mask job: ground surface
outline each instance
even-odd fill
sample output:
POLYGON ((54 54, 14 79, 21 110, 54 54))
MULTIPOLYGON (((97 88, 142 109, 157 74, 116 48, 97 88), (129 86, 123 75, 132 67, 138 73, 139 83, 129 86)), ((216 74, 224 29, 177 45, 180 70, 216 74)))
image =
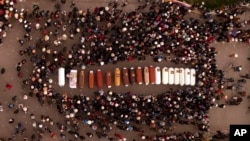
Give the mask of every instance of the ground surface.
POLYGON ((245 1, 243 0, 225 0, 221 1, 215 0, 185 0, 186 2, 191 3, 198 3, 205 2, 205 5, 210 8, 213 9, 217 8, 221 8, 222 6, 227 5, 234 4, 238 2, 245 1))
MULTIPOLYGON (((22 36, 23 32, 19 24, 15 23, 13 28, 8 31, 8 36, 4 39, 4 43, 0 48, 0 67, 4 67, 6 69, 6 73, 0 76, 0 101, 4 106, 5 111, 0 113, 0 137, 11 137, 15 130, 15 124, 20 120, 29 131, 22 136, 30 136, 30 133, 35 131, 32 127, 32 122, 29 115, 33 112, 38 118, 41 114, 48 115, 56 121, 62 121, 61 115, 57 114, 56 108, 46 105, 42 107, 37 102, 36 98, 30 98, 27 100, 23 100, 22 96, 28 93, 21 89, 21 79, 17 78, 15 67, 19 60, 23 59, 23 57, 19 56, 18 52, 21 48, 16 40, 17 36, 22 36), (13 109, 7 108, 7 103, 11 101, 11 97, 16 95, 18 96, 17 104, 21 103, 28 106, 29 110, 26 114, 21 111, 17 114, 13 114, 13 109), (4 87, 6 83, 12 83, 13 87, 10 91, 4 87), (11 125, 8 123, 8 119, 12 117, 16 119, 15 123, 11 125)), ((214 43, 210 46, 215 46, 218 52, 217 59, 217 63, 219 68, 225 71, 226 77, 233 77, 237 80, 241 74, 250 73, 250 64, 246 57, 250 57, 250 45, 241 43, 214 43), (242 72, 235 72, 228 67, 231 63, 244 66, 242 72), (233 53, 239 53, 239 58, 229 58, 228 56, 233 53)), ((247 108, 250 104, 250 99, 244 99, 242 104, 238 106, 228 106, 224 109, 217 108, 211 109, 209 114, 211 125, 211 132, 213 133, 217 130, 222 130, 228 132, 230 124, 250 124, 250 113, 247 108)), ((146 86, 142 85, 142 86, 135 85, 127 88, 123 87, 112 88, 113 91, 122 92, 130 91, 142 94, 160 93, 170 89, 170 86, 152 86, 154 85, 146 86)), ((127 62, 119 63, 115 65, 108 65, 101 68, 104 70, 112 70, 116 67, 146 66, 151 65, 180 67, 167 63, 154 63, 149 57, 147 61, 141 62, 136 61, 129 63, 127 62)), ((50 0, 46 0, 42 1, 38 0, 24 0, 17 5, 17 8, 27 8, 31 9, 33 4, 39 4, 42 9, 52 9, 53 5, 49 4, 50 0)), ((108 0, 75 0, 78 6, 84 9, 88 8, 92 9, 96 6, 107 5, 108 0)), ((91 96, 95 90, 85 90, 87 89, 79 90, 80 89, 72 90, 65 86, 63 89, 55 88, 62 92, 67 92, 69 95, 81 93, 91 96)), ((196 127, 190 126, 183 126, 177 125, 173 132, 196 131, 196 127)), ((125 135, 129 136, 129 140, 139 137, 135 133, 118 131, 114 132, 121 132, 125 135)), ((139 4, 131 0, 129 4, 126 8, 127 10, 134 9, 139 4)), ((31 65, 27 64, 24 71, 24 77, 27 77, 31 70, 31 65)), ((250 81, 248 80, 244 88, 247 93, 250 94, 250 81)), ((231 95, 235 95, 237 92, 228 90, 224 93, 230 96, 231 95)), ((86 128, 82 128, 81 131, 83 133, 91 130, 86 125, 86 128)), ((48 141, 49 139, 48 134, 45 134, 44 141, 48 141)), ((95 70, 99 67, 86 68, 95 70)), ((178 90, 181 87, 171 87, 178 90)), ((97 138, 87 139, 90 140, 97 140, 97 138)), ((59 137, 58 137, 53 140, 59 140, 59 137)), ((57 80, 55 76, 55 84, 57 80)), ((20 136, 17 140, 21 140, 20 136)), ((69 138, 73 138, 71 135, 69 138)))

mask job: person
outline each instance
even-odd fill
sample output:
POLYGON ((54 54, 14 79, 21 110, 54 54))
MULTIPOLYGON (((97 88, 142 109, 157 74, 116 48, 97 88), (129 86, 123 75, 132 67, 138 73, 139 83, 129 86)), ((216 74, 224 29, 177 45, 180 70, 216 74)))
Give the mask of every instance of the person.
POLYGON ((37 11, 41 8, 39 6, 35 4, 34 6, 33 4, 33 11, 37 11))
POLYGON ((248 74, 244 74, 246 75, 241 75, 239 76, 246 79, 250 79, 250 75, 248 74))
POLYGON ((89 132, 87 132, 86 135, 90 138, 94 137, 93 136, 93 134, 89 132))
POLYGON ((233 71, 240 72, 242 70, 242 66, 240 65, 241 66, 237 66, 233 68, 235 70, 233 71))
POLYGON ((17 100, 17 96, 16 95, 14 96, 10 99, 14 102, 18 101, 17 100))
POLYGON ((19 113, 19 109, 16 109, 14 112, 14 114, 18 114, 19 113))
POLYGON ((14 85, 9 84, 8 82, 5 86, 7 89, 11 90, 13 86, 14 85))
POLYGON ((8 103, 8 107, 11 109, 15 107, 16 106, 12 103, 8 103))
POLYGON ((64 4, 66 3, 66 0, 61 0, 61 3, 64 4))
POLYGON ((3 43, 3 42, 1 38, 0 39, 0 47, 3 43))
POLYGON ((236 53, 232 53, 234 54, 230 54, 229 57, 234 58, 238 58, 239 55, 236 53))
POLYGON ((240 79, 239 78, 238 83, 246 83, 246 79, 240 79))
POLYGON ((60 133, 60 137, 63 139, 67 138, 66 137, 66 135, 62 133, 60 133))
POLYGON ((76 5, 74 0, 72 0, 71 3, 70 7, 74 7, 76 5))
POLYGON ((10 124, 14 123, 15 120, 12 118, 10 118, 9 121, 10 124))
POLYGON ((225 108, 226 107, 225 104, 219 104, 218 107, 221 108, 225 108))
POLYGON ((1 70, 1 74, 4 74, 6 70, 4 69, 6 68, 2 68, 1 70))
POLYGON ((18 39, 18 43, 19 42, 22 47, 24 43, 24 40, 18 39))
POLYGON ((228 78, 224 80, 228 81, 226 82, 234 82, 234 78, 228 78))

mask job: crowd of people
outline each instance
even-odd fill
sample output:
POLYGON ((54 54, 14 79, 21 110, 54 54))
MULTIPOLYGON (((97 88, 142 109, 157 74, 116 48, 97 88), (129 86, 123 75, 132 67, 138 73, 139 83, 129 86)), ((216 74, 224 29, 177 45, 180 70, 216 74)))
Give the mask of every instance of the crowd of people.
MULTIPOLYGON (((221 90, 224 89, 225 80, 223 71, 218 69, 216 63, 216 52, 215 48, 209 45, 214 41, 226 41, 249 42, 250 34, 250 30, 243 30, 240 28, 246 25, 249 21, 241 21, 238 16, 246 12, 238 6, 234 6, 220 10, 216 10, 214 15, 203 5, 194 5, 190 8, 188 8, 176 3, 170 2, 163 3, 149 0, 145 0, 145 5, 139 6, 136 10, 129 12, 124 12, 119 9, 119 4, 116 0, 111 2, 105 7, 96 7, 93 12, 90 9, 84 10, 76 6, 74 1, 71 2, 71 11, 66 11, 61 8, 67 1, 51 0, 55 7, 54 11, 40 9, 39 5, 34 5, 32 13, 22 9, 11 8, 12 17, 18 22, 22 24, 24 29, 24 36, 18 39, 19 44, 23 49, 18 53, 21 55, 26 55, 30 57, 29 61, 33 63, 33 70, 29 78, 23 80, 24 87, 30 90, 29 96, 35 95, 42 106, 47 102, 56 106, 60 114, 68 120, 77 120, 86 125, 90 126, 98 137, 107 137, 107 133, 114 126, 122 130, 138 132, 142 139, 153 140, 194 140, 203 138, 203 134, 196 134, 188 132, 180 134, 169 134, 172 125, 176 123, 196 125, 199 130, 203 132, 209 132, 209 118, 207 114, 212 107, 217 107, 224 108, 224 104, 217 105, 215 101, 221 99, 222 95, 221 90), (135 94, 133 92, 117 93, 111 91, 105 92, 101 90, 95 93, 95 96, 91 97, 83 95, 67 95, 53 88, 53 81, 50 75, 56 74, 58 67, 65 67, 68 74, 71 69, 85 66, 98 65, 100 66, 111 63, 115 64, 122 61, 133 61, 135 58, 142 61, 151 56, 152 58, 163 57, 167 61, 177 64, 189 66, 196 69, 197 75, 197 83, 195 87, 189 87, 175 91, 171 90, 158 95, 154 94, 149 95, 135 94), (162 135, 150 136, 144 135, 143 129, 139 128, 138 125, 145 125, 152 129, 162 135), (191 10, 197 10, 202 14, 197 18, 184 18, 193 11, 191 10), (40 37, 36 40, 32 36, 33 32, 40 32, 40 37), (70 43, 71 47, 66 47, 65 43, 70 43)), ((79 133, 78 124, 73 124, 74 130, 66 131, 75 137, 84 140, 85 137, 79 133)), ((22 78, 22 68, 27 61, 25 59, 17 63, 16 69, 18 73, 18 77, 22 78)), ((57 125, 61 132, 60 137, 65 138, 65 128, 63 124, 58 123, 57 125)), ((47 121, 51 124, 50 119, 43 116, 44 122, 47 121)), ((242 101, 242 98, 236 96, 238 104, 242 101)), ((7 27, 13 26, 7 20, 7 27)), ((46 129, 50 133, 53 138, 55 134, 46 129)), ((122 137, 117 133, 114 138, 122 137)), ((9 119, 12 125, 15 119, 9 119)), ((22 127, 18 123, 17 130, 22 127)), ((93 133, 86 133, 89 137, 93 133)), ((43 128, 43 126, 38 125, 38 128, 43 128)), ((127 2, 121 6, 127 6, 127 2)), ((44 133, 38 133, 40 137, 44 133)), ((36 139, 34 134, 32 140, 36 139)), ((10 3, 15 1, 8 0, 10 3)), ((114 139, 110 136, 110 140, 114 139)))

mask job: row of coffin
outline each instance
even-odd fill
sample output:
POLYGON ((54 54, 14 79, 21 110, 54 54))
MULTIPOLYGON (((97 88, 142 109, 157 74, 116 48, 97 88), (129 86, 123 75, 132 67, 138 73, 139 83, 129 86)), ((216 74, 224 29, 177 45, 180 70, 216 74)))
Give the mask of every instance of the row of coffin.
MULTIPOLYGON (((90 88, 94 88, 95 84, 98 88, 102 89, 104 84, 109 88, 113 87, 112 86, 112 80, 114 80, 114 85, 116 86, 120 86, 122 82, 125 87, 129 86, 129 84, 133 85, 137 83, 138 84, 140 85, 144 83, 146 85, 153 84, 160 85, 158 84, 171 85, 178 85, 182 86, 187 85, 193 86, 195 85, 196 73, 195 69, 183 68, 173 68, 163 67, 162 69, 159 67, 150 66, 148 67, 138 67, 134 68, 134 67, 129 68, 129 69, 125 67, 121 69, 116 67, 112 76, 111 70, 106 72, 105 71, 105 75, 99 68, 94 74, 94 70, 90 70, 88 73, 88 87, 90 88)), ((69 87, 72 88, 83 88, 85 83, 84 84, 85 76, 85 71, 80 69, 79 73, 77 70, 71 70, 69 76, 69 87)), ((65 69, 61 67, 60 67, 58 71, 58 82, 61 87, 65 85, 65 69)))

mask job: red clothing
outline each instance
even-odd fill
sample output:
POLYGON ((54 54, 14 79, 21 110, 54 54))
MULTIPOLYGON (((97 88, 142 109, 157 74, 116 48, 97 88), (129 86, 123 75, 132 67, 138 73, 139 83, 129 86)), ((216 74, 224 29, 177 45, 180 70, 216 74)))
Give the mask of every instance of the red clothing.
POLYGON ((6 88, 10 90, 13 86, 8 83, 5 85, 6 88))

